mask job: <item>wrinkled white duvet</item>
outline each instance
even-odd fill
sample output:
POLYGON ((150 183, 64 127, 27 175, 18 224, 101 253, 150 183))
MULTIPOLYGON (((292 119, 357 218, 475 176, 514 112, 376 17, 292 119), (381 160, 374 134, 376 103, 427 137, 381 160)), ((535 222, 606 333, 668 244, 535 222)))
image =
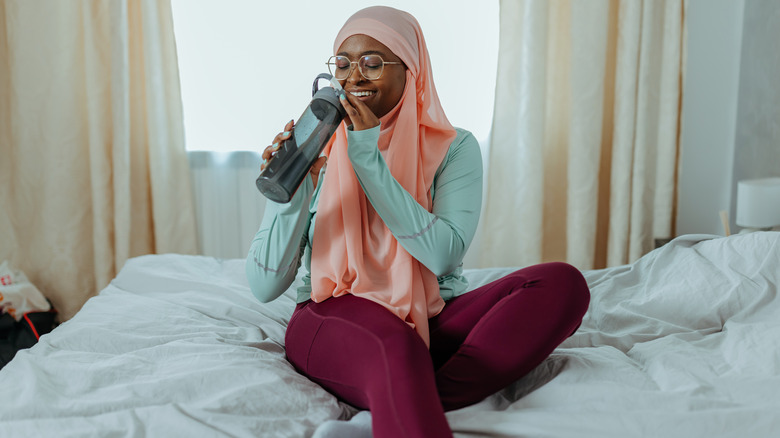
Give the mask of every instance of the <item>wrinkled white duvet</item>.
MULTIPOLYGON (((531 374, 479 404, 446 414, 457 437, 495 436, 528 437, 780 437, 780 232, 766 232, 720 238, 713 236, 683 236, 627 266, 584 272, 592 291, 591 306, 579 331, 531 374)), ((294 306, 294 287, 273 303, 261 304, 250 294, 243 271, 243 261, 179 255, 153 255, 131 259, 112 283, 84 306, 74 318, 43 337, 35 347, 22 352, 0 372, 0 437, 65 436, 306 437, 324 420, 349 417, 354 411, 292 369, 284 358, 283 339, 286 322, 294 306)), ((499 268, 466 271, 474 288, 506 274, 511 269, 499 268)))

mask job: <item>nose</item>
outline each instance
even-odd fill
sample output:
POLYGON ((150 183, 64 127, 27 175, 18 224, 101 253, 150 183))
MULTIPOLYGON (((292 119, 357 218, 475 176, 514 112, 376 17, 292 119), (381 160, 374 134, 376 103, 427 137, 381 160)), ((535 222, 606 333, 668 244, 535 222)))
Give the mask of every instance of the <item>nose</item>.
POLYGON ((360 68, 358 64, 352 64, 352 69, 347 79, 347 81, 353 84, 356 84, 363 80, 363 77, 360 71, 360 68))

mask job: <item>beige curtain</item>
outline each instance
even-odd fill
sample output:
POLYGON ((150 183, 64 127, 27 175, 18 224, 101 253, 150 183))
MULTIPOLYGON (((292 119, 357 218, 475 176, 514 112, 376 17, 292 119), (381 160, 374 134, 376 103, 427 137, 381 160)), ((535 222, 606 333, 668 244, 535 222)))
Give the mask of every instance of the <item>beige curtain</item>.
POLYGON ((479 258, 481 266, 523 266, 544 261, 565 260, 584 270, 628 263, 654 248, 654 239, 673 236, 679 121, 683 6, 681 0, 591 0, 587 1, 501 0, 499 61, 495 110, 487 179, 488 189, 482 225, 484 238, 479 258))
POLYGON ((181 101, 170 2, 153 0, 84 0, 80 1, 4 0, 0 4, 0 184, 0 261, 5 260, 24 272, 54 304, 64 320, 70 318, 88 298, 108 284, 129 257, 151 253, 195 253, 196 245, 191 185, 184 143, 181 101))

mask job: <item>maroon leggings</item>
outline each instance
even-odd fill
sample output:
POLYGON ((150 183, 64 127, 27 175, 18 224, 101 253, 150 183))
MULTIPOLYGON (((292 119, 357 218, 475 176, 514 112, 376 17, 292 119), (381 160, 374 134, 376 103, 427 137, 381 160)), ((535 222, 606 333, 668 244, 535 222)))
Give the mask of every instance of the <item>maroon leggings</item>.
POLYGON ((520 378, 542 362, 557 346, 577 329, 588 306, 590 295, 586 282, 578 270, 565 263, 547 263, 524 268, 491 283, 448 301, 441 313, 430 320, 430 349, 406 323, 377 303, 350 295, 329 299, 319 303, 308 301, 297 305, 286 332, 286 350, 288 359, 297 370, 344 401, 359 408, 371 410, 374 437, 452 437, 444 412, 474 404, 520 378))

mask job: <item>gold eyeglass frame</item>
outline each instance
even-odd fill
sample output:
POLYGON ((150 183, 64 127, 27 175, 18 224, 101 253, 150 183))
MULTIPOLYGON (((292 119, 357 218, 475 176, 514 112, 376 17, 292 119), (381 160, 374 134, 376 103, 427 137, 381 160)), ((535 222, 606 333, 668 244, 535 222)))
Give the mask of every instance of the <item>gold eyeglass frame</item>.
POLYGON ((379 54, 375 54, 361 56, 359 61, 350 61, 350 66, 349 70, 344 78, 340 79, 336 78, 336 74, 333 72, 334 68, 339 68, 331 66, 335 66, 335 62, 332 61, 336 58, 344 58, 348 60, 350 59, 345 56, 341 55, 334 55, 328 58, 326 64, 331 75, 338 80, 345 80, 349 78, 354 68, 354 64, 358 64, 358 70, 363 78, 367 80, 372 81, 377 80, 381 78, 384 72, 384 66, 387 64, 400 64, 404 64, 401 62, 385 61, 379 54), (368 56, 375 56, 379 57, 382 61, 382 69, 377 77, 373 79, 368 78, 364 73, 360 64, 360 60, 368 56))

